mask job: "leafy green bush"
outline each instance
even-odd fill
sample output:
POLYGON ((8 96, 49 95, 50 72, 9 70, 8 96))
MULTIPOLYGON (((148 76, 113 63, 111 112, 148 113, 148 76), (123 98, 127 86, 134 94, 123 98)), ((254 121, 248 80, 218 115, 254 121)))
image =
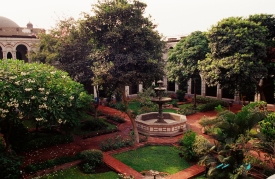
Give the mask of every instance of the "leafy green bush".
POLYGON ((109 138, 105 140, 100 143, 100 149, 103 151, 115 150, 126 146, 132 146, 134 143, 134 141, 132 137, 129 139, 123 139, 122 136, 119 135, 114 138, 109 138))
POLYGON ((109 106, 116 109, 120 111, 126 111, 126 107, 124 103, 122 102, 117 102, 115 103, 109 103, 109 106))
POLYGON ((0 138, 0 153, 4 151, 5 147, 4 140, 1 136, 0 138))
POLYGON ((265 140, 269 142, 275 139, 275 114, 274 112, 269 114, 268 114, 266 118, 263 120, 259 122, 259 124, 261 128, 260 129, 261 133, 264 134, 265 138, 265 140))
POLYGON ((195 153, 193 149, 193 145, 195 142, 196 137, 196 133, 190 130, 186 132, 183 137, 179 140, 179 144, 181 147, 180 146, 181 153, 185 160, 190 161, 194 159, 195 157, 195 153))
POLYGON ((41 170, 45 170, 45 169, 60 165, 71 162, 82 159, 83 158, 79 155, 81 154, 77 154, 73 156, 67 156, 56 158, 51 160, 43 161, 45 162, 34 163, 29 165, 25 167, 24 171, 27 173, 34 173, 41 170))
POLYGON ((115 115, 109 115, 108 114, 107 119, 120 123, 125 123, 126 122, 124 118, 121 116, 117 115, 113 116, 115 115))
POLYGON ((88 163, 94 166, 96 166, 100 164, 102 164, 103 160, 103 155, 102 151, 96 149, 92 149, 90 150, 86 150, 81 152, 80 155, 80 156, 83 161, 83 162, 88 163))
POLYGON ((174 107, 178 107, 178 101, 174 99, 171 101, 172 106, 174 107))
POLYGON ((12 179, 21 178, 20 173, 21 159, 15 155, 10 153, 0 153, 0 178, 3 179, 12 179))
POLYGON ((198 158, 204 156, 209 150, 213 145, 205 138, 204 137, 200 135, 196 135, 195 138, 195 140, 192 146, 193 146, 193 149, 195 157, 198 158))
POLYGON ((178 90, 176 91, 177 99, 181 102, 183 102, 185 99, 185 94, 186 92, 182 90, 178 90))
POLYGON ((30 150, 43 148, 59 144, 69 143, 73 141, 74 140, 73 135, 57 135, 55 136, 52 135, 48 136, 41 138, 34 139, 29 142, 26 143, 24 148, 19 149, 17 150, 24 151, 30 150))
POLYGON ((200 112, 210 111, 216 109, 214 108, 220 105, 222 107, 227 107, 228 105, 228 103, 222 100, 216 99, 205 97, 198 96, 196 99, 197 103, 201 103, 202 104, 197 107, 200 112))
POLYGON ((89 131, 94 131, 103 129, 107 127, 108 125, 107 126, 106 122, 99 118, 100 119, 95 119, 89 120, 84 122, 81 128, 82 130, 89 131))
POLYGON ((81 151, 80 156, 82 159, 83 160, 82 169, 84 173, 93 173, 96 166, 103 163, 103 154, 100 150, 93 149, 89 150, 81 151))

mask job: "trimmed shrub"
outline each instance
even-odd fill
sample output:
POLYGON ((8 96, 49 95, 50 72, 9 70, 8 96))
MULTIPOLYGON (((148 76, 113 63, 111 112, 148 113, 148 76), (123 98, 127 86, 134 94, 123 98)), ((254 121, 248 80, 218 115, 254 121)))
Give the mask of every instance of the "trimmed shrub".
POLYGON ((82 159, 81 158, 79 154, 77 154, 73 156, 67 156, 56 158, 51 160, 43 161, 45 162, 34 163, 29 165, 25 167, 25 172, 28 173, 34 173, 41 170, 46 170, 44 169, 50 168, 55 166, 60 165, 71 162, 78 160, 82 159))
POLYGON ((102 151, 96 149, 92 149, 90 150, 86 150, 81 152, 80 155, 80 156, 83 161, 83 162, 88 163, 94 166, 96 166, 100 164, 102 164, 103 160, 103 155, 102 151))
POLYGON ((179 144, 181 147, 180 146, 181 154, 185 160, 190 161, 194 159, 195 157, 195 153, 193 149, 193 145, 195 142, 196 137, 196 133, 190 130, 186 132, 183 137, 179 140, 179 144))
POLYGON ((31 150, 36 149, 43 148, 59 144, 63 144, 72 142, 74 140, 73 135, 58 135, 54 136, 49 136, 42 138, 35 139, 26 144, 26 150, 31 150))
POLYGON ((3 179, 10 179, 21 178, 20 173, 21 159, 14 155, 10 153, 0 153, 0 178, 3 179))
POLYGON ((126 122, 124 118, 120 116, 116 115, 116 116, 109 115, 108 114, 107 119, 111 120, 115 122, 121 123, 125 123, 126 122))
POLYGON ((134 142, 133 138, 128 139, 124 139, 119 135, 114 138, 109 138, 105 140, 100 143, 100 149, 103 151, 107 151, 114 150, 127 146, 131 146, 135 143, 134 142))
POLYGON ((200 135, 196 135, 195 138, 195 140, 193 144, 193 149, 195 157, 198 158, 204 156, 209 150, 213 145, 205 138, 204 137, 200 135))
POLYGON ((183 102, 185 99, 185 94, 186 92, 182 90, 178 90, 176 91, 177 99, 180 101, 178 102, 183 102))
POLYGON ((80 156, 82 159, 83 160, 82 169, 84 173, 93 173, 96 166, 102 164, 103 162, 103 154, 100 150, 93 149, 89 150, 81 151, 80 156))
POLYGON ((82 130, 89 131, 95 131, 103 129, 107 127, 108 125, 101 119, 93 119, 91 120, 85 121, 82 127, 81 128, 82 130))

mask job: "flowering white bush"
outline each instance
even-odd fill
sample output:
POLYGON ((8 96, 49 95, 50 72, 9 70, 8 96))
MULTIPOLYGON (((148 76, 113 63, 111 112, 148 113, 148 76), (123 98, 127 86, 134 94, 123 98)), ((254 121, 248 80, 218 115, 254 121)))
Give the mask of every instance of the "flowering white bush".
MULTIPOLYGON (((67 73, 56 69, 53 67, 48 65, 35 63, 24 63, 24 61, 16 60, 0 60, 0 125, 12 125, 17 122, 21 122, 22 117, 27 117, 34 122, 37 122, 41 125, 65 125, 71 127, 76 126, 79 122, 79 113, 89 106, 92 100, 92 96, 88 95, 81 84, 74 81, 69 77, 67 73)), ((5 128, 10 126, 4 126, 5 128)))

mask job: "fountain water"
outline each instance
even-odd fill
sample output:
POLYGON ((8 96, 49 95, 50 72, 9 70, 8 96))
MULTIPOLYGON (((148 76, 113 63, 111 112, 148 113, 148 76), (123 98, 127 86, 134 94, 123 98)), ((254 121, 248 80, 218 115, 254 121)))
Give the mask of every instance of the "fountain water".
POLYGON ((158 112, 152 112, 139 115, 136 118, 137 127, 140 134, 141 133, 146 135, 155 136, 175 136, 181 134, 185 131, 186 131, 187 123, 186 125, 187 120, 185 115, 175 114, 177 113, 172 113, 162 112, 162 108, 163 104, 168 102, 172 100, 172 99, 167 97, 163 97, 163 94, 166 89, 163 87, 163 83, 160 79, 157 83, 158 83, 158 87, 155 88, 156 93, 157 97, 151 99, 151 101, 158 104, 159 108, 158 112))

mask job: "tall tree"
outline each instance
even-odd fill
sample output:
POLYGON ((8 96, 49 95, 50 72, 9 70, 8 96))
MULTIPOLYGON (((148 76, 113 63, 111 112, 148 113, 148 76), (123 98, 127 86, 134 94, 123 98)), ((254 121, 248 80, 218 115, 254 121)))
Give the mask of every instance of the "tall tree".
POLYGON ((265 92, 267 88, 272 89, 271 91, 271 95, 274 95, 274 85, 275 65, 274 63, 275 59, 275 40, 274 42, 275 34, 275 16, 270 14, 256 14, 254 15, 250 15, 248 19, 248 20, 256 23, 268 29, 265 42, 266 46, 267 55, 263 62, 266 66, 268 70, 268 74, 266 78, 261 79, 257 88, 258 93, 260 93, 260 99, 268 102, 269 103, 274 103, 274 98, 270 98, 268 99, 264 96, 267 95, 263 92, 265 92))
POLYGON ((87 88, 91 87, 91 82, 92 72, 90 68, 92 64, 90 53, 91 51, 90 40, 83 32, 80 28, 79 22, 72 18, 66 18, 57 22, 56 27, 52 28, 49 32, 44 32, 38 35, 40 42, 37 46, 38 51, 31 53, 31 59, 44 63, 46 63, 54 66, 69 73, 69 74, 74 80, 84 84, 87 88))
MULTIPOLYGON (((93 47, 93 54, 98 54, 102 55, 98 59, 99 62, 103 57, 107 62, 111 61, 114 65, 110 73, 112 77, 111 83, 123 94, 123 98, 126 105, 128 105, 125 93, 125 86, 139 83, 152 82, 157 78, 162 77, 163 71, 163 67, 161 58, 164 45, 162 38, 155 29, 157 27, 152 22, 149 17, 144 17, 144 15, 146 4, 135 0, 102 0, 94 5, 92 9, 94 13, 90 15, 86 13, 82 22, 82 26, 86 31, 92 41, 93 47)), ((130 113, 129 115, 133 125, 136 138, 136 142, 138 142, 138 135, 134 120, 130 113)))
MULTIPOLYGON (((195 31, 188 36, 184 38, 178 43, 177 44, 173 50, 172 48, 169 52, 167 69, 168 77, 170 80, 175 79, 178 83, 182 82, 180 80, 188 81, 190 78, 196 82, 196 78, 200 78, 199 74, 198 63, 199 60, 203 60, 205 59, 205 55, 210 51, 208 47, 208 40, 205 33, 199 31, 195 31)), ((196 107, 196 92, 194 92, 194 103, 194 107, 196 107)))
POLYGON ((212 27, 208 33, 209 43, 211 51, 207 56, 206 60, 200 61, 199 64, 199 68, 207 83, 211 85, 220 84, 222 88, 224 87, 232 90, 233 93, 236 89, 240 94, 247 95, 255 94, 256 88, 261 80, 267 76, 268 69, 267 68, 263 61, 266 57, 266 48, 265 41, 267 34, 267 28, 256 23, 240 17, 231 17, 222 20, 212 27))

